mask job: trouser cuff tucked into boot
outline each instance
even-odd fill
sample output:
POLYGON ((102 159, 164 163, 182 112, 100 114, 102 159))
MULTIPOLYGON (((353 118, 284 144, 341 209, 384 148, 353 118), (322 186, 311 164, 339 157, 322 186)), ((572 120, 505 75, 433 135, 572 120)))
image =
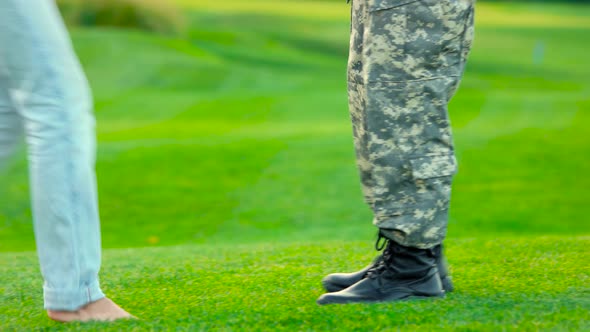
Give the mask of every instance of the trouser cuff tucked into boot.
POLYGON ((381 233, 386 237, 405 247, 428 249, 436 246, 442 243, 446 235, 448 218, 448 209, 443 210, 433 209, 432 214, 426 215, 422 215, 418 213, 403 215, 392 215, 386 216, 380 215, 376 215, 372 223, 379 228, 381 233))

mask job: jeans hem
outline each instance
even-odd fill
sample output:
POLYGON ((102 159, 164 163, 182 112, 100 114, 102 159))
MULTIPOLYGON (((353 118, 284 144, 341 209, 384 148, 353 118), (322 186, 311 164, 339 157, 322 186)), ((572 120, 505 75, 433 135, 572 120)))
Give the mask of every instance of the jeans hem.
POLYGON ((78 289, 55 289, 45 286, 44 287, 44 307, 46 310, 65 311, 75 311, 88 304, 106 297, 100 288, 98 280, 82 286, 78 289))

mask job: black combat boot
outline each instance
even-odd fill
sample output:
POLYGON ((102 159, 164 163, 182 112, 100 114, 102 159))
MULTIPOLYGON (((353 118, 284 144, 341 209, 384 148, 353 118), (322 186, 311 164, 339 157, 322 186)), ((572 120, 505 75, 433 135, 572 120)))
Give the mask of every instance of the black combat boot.
MULTIPOLYGON (((334 273, 327 276, 322 280, 322 284, 325 290, 329 292, 336 292, 349 287, 366 277, 369 270, 379 265, 383 259, 383 255, 378 255, 370 265, 359 271, 351 273, 334 273)), ((433 248, 437 266, 441 280, 442 286, 446 293, 452 292, 454 289, 451 276, 449 275, 448 266, 443 250, 442 245, 439 245, 433 248)), ((383 248, 379 248, 379 242, 383 237, 379 232, 376 248, 379 252, 383 248)))
POLYGON ((435 250, 431 249, 421 249, 406 247, 400 245, 391 240, 386 240, 386 246, 381 259, 376 266, 368 270, 365 277, 353 285, 340 291, 322 295, 316 302, 321 305, 330 304, 340 304, 360 302, 383 302, 403 300, 417 298, 443 297, 445 293, 442 287, 440 276, 436 267, 435 250))

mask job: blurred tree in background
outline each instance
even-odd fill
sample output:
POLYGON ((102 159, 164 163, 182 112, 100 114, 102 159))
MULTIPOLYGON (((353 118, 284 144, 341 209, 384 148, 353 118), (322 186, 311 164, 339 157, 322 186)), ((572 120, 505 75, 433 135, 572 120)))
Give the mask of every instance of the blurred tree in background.
POLYGON ((57 0, 58 5, 66 22, 70 25, 89 26, 107 26, 129 28, 133 28, 156 33, 174 35, 183 33, 185 22, 182 11, 177 8, 174 1, 156 0, 57 0))
POLYGON ((517 3, 524 3, 528 2, 533 3, 531 2, 542 3, 590 3, 590 0, 479 0, 477 1, 490 2, 496 2, 517 3))
MULTIPOLYGON (((185 28, 185 20, 181 10, 176 6, 176 1, 156 0, 57 0, 60 9, 68 25, 89 26, 106 26, 132 28, 163 34, 174 35, 182 34, 185 28)), ((571 3, 590 3, 590 0, 476 0, 482 2, 527 3, 548 3, 552 2, 571 3)), ((320 0, 335 2, 345 2, 345 0, 320 0)))

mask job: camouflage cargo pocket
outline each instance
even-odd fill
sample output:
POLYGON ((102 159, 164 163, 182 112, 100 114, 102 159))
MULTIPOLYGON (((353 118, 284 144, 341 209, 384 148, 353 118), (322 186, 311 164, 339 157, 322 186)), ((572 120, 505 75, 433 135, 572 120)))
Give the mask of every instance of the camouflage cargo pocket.
POLYGON ((432 207, 436 206, 440 209, 447 204, 450 200, 451 185, 453 176, 457 173, 457 162, 454 154, 447 154, 449 155, 425 156, 411 159, 410 162, 412 170, 412 177, 417 190, 417 205, 429 205, 432 207))
MULTIPOLYGON (((433 215, 448 210, 451 196, 451 186, 454 175, 457 171, 457 161, 452 153, 441 155, 429 155, 412 158, 408 160, 403 172, 395 175, 397 180, 389 183, 383 187, 376 186, 374 192, 380 194, 375 196, 374 209, 376 220, 386 220, 396 216, 406 215, 415 216, 417 211, 422 211, 426 215, 433 215)), ((393 178, 389 175, 388 179, 393 178)))
POLYGON ((462 3, 466 3, 470 0, 369 0, 369 12, 365 39, 364 52, 366 63, 366 79, 370 82, 398 82, 431 79, 439 77, 456 76, 460 74, 461 66, 462 36, 465 30, 465 23, 467 19, 467 7, 462 3))

